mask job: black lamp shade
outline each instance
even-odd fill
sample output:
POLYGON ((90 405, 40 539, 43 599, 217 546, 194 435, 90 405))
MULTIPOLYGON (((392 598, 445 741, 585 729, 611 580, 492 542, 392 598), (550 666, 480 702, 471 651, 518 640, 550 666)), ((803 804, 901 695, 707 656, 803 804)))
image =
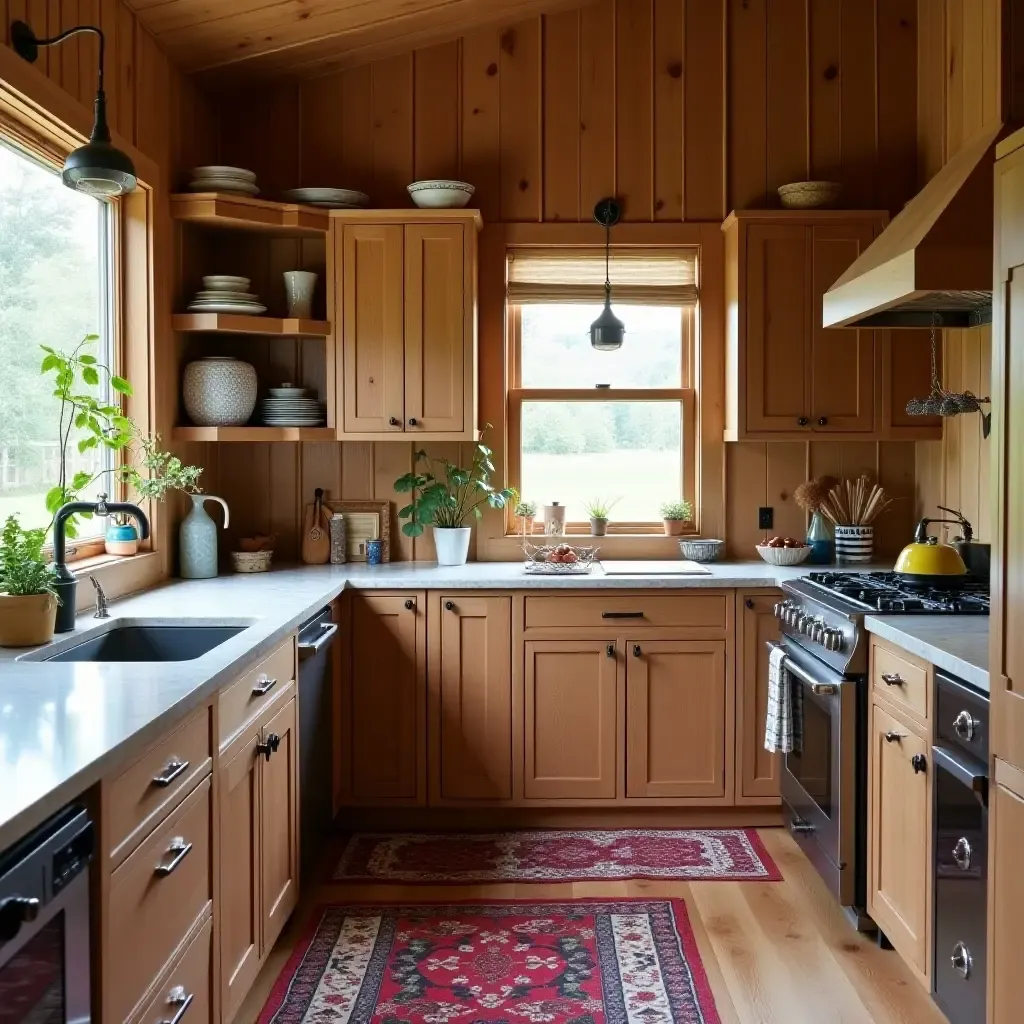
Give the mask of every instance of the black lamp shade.
POLYGON ((604 308, 598 317, 592 324, 590 330, 591 346, 598 351, 612 351, 617 350, 622 347, 625 331, 625 324, 617 318, 611 308, 610 303, 606 300, 604 308))
POLYGON ((108 143, 91 141, 68 155, 62 173, 62 181, 69 187, 96 197, 111 197, 132 192, 137 184, 136 172, 132 162, 128 156, 108 143))

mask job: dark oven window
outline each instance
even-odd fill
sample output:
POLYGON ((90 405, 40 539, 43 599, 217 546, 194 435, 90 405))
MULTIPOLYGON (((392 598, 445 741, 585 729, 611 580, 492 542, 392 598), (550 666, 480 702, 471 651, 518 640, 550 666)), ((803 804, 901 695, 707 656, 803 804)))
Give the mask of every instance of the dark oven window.
POLYGON ((64 914, 60 914, 44 927, 0 969, 0 1024, 65 1024, 65 1000, 63 971, 64 957, 64 914))
POLYGON ((832 819, 833 801, 831 770, 832 760, 832 723, 829 711, 808 694, 806 686, 794 677, 792 688, 794 750, 786 755, 786 764, 789 771, 800 784, 826 817, 832 819))

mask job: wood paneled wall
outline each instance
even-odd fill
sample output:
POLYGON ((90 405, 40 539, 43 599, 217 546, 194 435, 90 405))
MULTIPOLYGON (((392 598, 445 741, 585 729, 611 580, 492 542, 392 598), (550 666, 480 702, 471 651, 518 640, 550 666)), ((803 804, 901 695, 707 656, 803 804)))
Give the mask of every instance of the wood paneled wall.
MULTIPOLYGON (((919 0, 919 103, 918 138, 921 184, 927 181, 967 140, 1000 117, 1000 0, 919 0)), ((992 537, 991 482, 991 447, 982 434, 980 416, 966 415, 945 421, 943 440, 917 444, 917 492, 920 515, 939 516, 938 505, 959 508, 975 527, 977 538, 988 541, 992 537)), ((968 390, 981 397, 989 397, 991 383, 991 328, 943 331, 944 387, 955 391, 968 390)))
MULTIPOLYGON (((916 189, 916 106, 917 14, 914 0, 599 0, 575 10, 542 16, 320 78, 286 82, 222 100, 221 158, 252 167, 269 193, 297 185, 342 185, 366 190, 377 205, 406 205, 405 184, 423 176, 461 177, 474 183, 485 222, 588 221, 595 200, 612 192, 624 198, 626 218, 635 221, 722 220, 728 209, 764 206, 783 182, 811 177, 839 178, 850 206, 898 210, 916 189)), ((290 554, 302 506, 317 485, 337 496, 395 498, 390 483, 411 465, 412 446, 391 442, 373 445, 233 446, 211 454, 210 488, 225 494, 243 531, 275 529, 290 554)), ((813 470, 846 466, 878 473, 905 498, 882 537, 897 550, 911 523, 914 445, 811 444, 730 444, 719 452, 729 511, 704 525, 707 534, 727 533, 735 554, 751 555, 758 505, 774 505, 779 531, 801 531, 791 492, 813 470)), ((486 397, 501 389, 483 380, 484 416, 500 429, 503 411, 486 397)), ((500 324, 480 324, 485 346, 501 338, 500 324)), ((425 545, 403 542, 401 554, 428 557, 425 545)), ((482 317, 498 316, 493 305, 483 307, 482 317)), ((484 359, 484 366, 501 367, 501 358, 484 359)))

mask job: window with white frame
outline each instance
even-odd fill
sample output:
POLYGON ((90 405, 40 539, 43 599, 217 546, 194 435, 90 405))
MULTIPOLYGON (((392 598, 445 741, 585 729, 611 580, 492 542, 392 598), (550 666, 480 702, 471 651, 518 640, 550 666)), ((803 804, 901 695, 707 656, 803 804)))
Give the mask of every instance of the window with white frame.
POLYGON ((598 501, 609 505, 612 533, 650 533, 660 521, 662 504, 694 499, 696 441, 694 375, 697 293, 697 248, 612 247, 610 266, 613 308, 626 327, 625 341, 618 351, 604 352, 591 348, 588 328, 602 310, 606 254, 600 248, 511 248, 508 253, 509 366, 508 383, 509 478, 524 499, 540 506, 556 501, 565 506, 569 532, 588 530, 588 506, 598 501))
MULTIPOLYGON (((101 491, 115 492, 108 471, 114 468, 115 453, 101 445, 79 453, 77 441, 85 436, 66 414, 62 420, 60 400, 54 396, 53 376, 40 373, 44 346, 66 351, 74 349, 88 334, 100 336, 86 348, 101 364, 113 368, 116 360, 112 326, 113 278, 111 264, 112 206, 64 186, 58 171, 12 145, 0 141, 0 364, 3 382, 3 399, 0 403, 0 522, 16 512, 24 528, 47 526, 52 517, 45 504, 46 492, 59 483, 60 449, 65 441, 68 453, 67 478, 84 471, 97 479, 79 495, 88 501, 101 491)), ((103 535, 104 519, 82 521, 78 528, 79 541, 103 535)), ((107 375, 100 374, 101 387, 107 386, 107 375)))

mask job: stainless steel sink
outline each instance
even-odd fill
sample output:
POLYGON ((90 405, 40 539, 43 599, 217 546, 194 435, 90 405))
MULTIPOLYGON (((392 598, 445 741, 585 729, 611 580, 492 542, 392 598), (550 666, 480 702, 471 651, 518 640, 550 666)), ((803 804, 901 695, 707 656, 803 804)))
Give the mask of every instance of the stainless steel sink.
POLYGON ((197 659, 243 631, 251 623, 211 624, 192 622, 141 622, 129 619, 121 620, 114 619, 108 625, 25 655, 19 660, 42 661, 122 663, 127 662, 177 662, 197 659))

